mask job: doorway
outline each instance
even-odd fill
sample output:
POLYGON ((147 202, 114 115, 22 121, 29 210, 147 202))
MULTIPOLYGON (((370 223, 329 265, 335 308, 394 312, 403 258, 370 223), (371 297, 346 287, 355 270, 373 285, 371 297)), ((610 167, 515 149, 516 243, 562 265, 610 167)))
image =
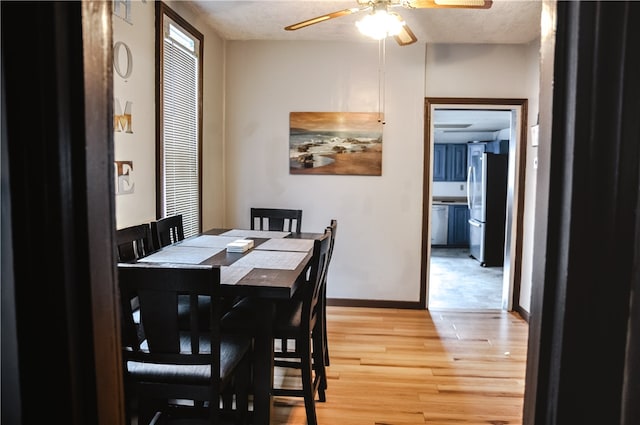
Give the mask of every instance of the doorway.
MULTIPOLYGON (((423 207, 423 278, 428 308, 449 308, 473 310, 496 309, 509 311, 518 307, 520 279, 524 163, 527 104, 526 99, 456 98, 427 98, 425 102, 425 147, 423 207), (502 243, 491 252, 500 252, 500 258, 485 261, 476 250, 470 250, 468 192, 470 187, 467 178, 467 153, 481 146, 488 152, 498 154, 503 162, 506 184, 503 203, 503 227, 494 238, 502 243), (453 227, 448 230, 448 242, 442 242, 442 206, 455 216, 445 219, 453 227), (458 151, 457 157, 443 159, 454 151, 458 151), (442 161, 446 162, 443 172, 448 173, 443 177, 442 161)), ((496 235, 495 225, 490 234, 496 235)))

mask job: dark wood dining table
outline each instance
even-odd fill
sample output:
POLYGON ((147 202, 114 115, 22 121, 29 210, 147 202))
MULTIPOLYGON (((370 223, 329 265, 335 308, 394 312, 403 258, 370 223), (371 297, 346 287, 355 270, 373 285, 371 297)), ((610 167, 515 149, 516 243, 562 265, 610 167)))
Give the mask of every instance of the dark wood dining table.
MULTIPOLYGON (((304 247, 296 249, 296 261, 300 259, 294 269, 290 266, 268 265, 268 267, 249 267, 245 269, 246 273, 236 281, 227 282, 222 278, 222 294, 229 297, 250 296, 257 300, 258 311, 256 317, 260 317, 254 338, 254 373, 253 424, 270 424, 273 412, 274 354, 272 325, 275 314, 276 301, 290 299, 295 293, 310 262, 313 244, 311 242, 307 251, 304 247)), ((236 264, 244 257, 272 239, 272 235, 280 239, 305 239, 312 240, 322 236, 317 233, 299 233, 259 231, 236 229, 211 229, 161 249, 138 261, 192 264, 201 264, 221 267, 221 272, 224 267, 236 264), (243 253, 229 252, 224 249, 204 259, 196 258, 192 261, 183 257, 178 261, 171 261, 168 251, 188 247, 193 247, 195 242, 204 239, 199 237, 204 235, 225 236, 230 233, 240 235, 244 233, 249 236, 239 236, 235 239, 250 239, 254 241, 254 248, 243 253)))

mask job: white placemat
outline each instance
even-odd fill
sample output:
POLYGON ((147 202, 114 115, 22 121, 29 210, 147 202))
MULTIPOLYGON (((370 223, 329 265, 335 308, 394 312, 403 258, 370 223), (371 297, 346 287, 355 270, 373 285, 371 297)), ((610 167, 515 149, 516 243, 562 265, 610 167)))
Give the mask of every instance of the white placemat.
POLYGON ((164 263, 197 264, 224 250, 225 248, 192 247, 179 245, 170 245, 157 252, 137 260, 141 262, 164 263))
POLYGON ((307 252, 274 251, 264 251, 254 250, 233 263, 230 267, 241 267, 256 268, 277 269, 294 270, 306 256, 307 252))
POLYGON ((180 246, 201 247, 221 248, 225 248, 227 244, 233 242, 239 238, 231 236, 207 235, 201 235, 196 237, 184 240, 178 243, 180 246))
POLYGON ((226 285, 235 285, 245 276, 252 270, 252 268, 246 267, 240 267, 220 266, 221 278, 221 284, 226 285))
POLYGON ((270 239, 256 247, 255 249, 260 250, 287 251, 292 251, 307 252, 312 249, 314 244, 314 240, 310 239, 291 239, 285 238, 283 239, 270 239))

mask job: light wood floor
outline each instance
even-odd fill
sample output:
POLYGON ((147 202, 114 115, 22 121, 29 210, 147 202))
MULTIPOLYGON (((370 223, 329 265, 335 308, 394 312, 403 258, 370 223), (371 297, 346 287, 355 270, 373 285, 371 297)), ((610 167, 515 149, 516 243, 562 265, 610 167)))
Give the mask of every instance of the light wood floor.
MULTIPOLYGON (((517 314, 502 312, 459 312, 450 310, 432 311, 334 307, 328 307, 329 346, 331 355, 331 365, 328 370, 328 384, 326 403, 316 402, 319 425, 359 425, 480 424, 521 424, 522 417, 528 326, 517 314)), ((302 399, 278 397, 275 401, 275 424, 306 424, 306 418, 302 399)), ((291 373, 276 373, 276 379, 293 381, 291 373)))

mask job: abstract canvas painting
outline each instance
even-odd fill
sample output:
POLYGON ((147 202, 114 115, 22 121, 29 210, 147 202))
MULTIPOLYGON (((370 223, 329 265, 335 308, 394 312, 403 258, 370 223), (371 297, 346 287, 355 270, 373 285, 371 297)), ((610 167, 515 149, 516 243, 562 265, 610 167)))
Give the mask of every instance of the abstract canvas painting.
POLYGON ((290 174, 316 174, 380 176, 382 169, 382 118, 379 113, 367 112, 290 112, 289 160, 290 174))

